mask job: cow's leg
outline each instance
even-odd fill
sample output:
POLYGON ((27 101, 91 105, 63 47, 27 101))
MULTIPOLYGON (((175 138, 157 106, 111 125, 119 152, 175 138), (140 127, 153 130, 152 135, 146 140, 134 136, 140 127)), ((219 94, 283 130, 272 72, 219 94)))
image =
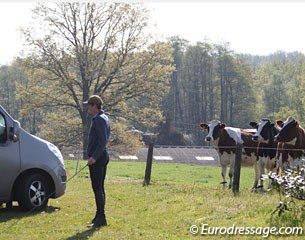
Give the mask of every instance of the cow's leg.
MULTIPOLYGON (((267 165, 266 167, 268 175, 271 172, 275 172, 275 174, 277 170, 277 166, 276 165, 278 161, 277 162, 275 158, 271 159, 268 159, 267 165)), ((268 188, 266 189, 271 189, 272 187, 272 183, 271 179, 269 179, 268 188)))
POLYGON ((229 184, 229 188, 230 190, 233 184, 234 169, 235 167, 235 154, 232 154, 234 155, 230 157, 230 165, 229 176, 230 180, 229 184))
POLYGON ((265 166, 267 169, 268 159, 269 158, 263 157, 258 163, 259 173, 259 177, 260 185, 257 187, 260 188, 261 191, 263 191, 263 176, 265 173, 265 166))
POLYGON ((276 162, 276 174, 279 175, 280 175, 283 169, 283 162, 282 153, 281 153, 277 155, 276 162))
POLYGON ((227 165, 222 165, 222 169, 221 173, 223 180, 221 183, 223 186, 224 189, 225 187, 227 182, 226 179, 227 165))
POLYGON ((255 161, 254 166, 255 174, 255 178, 254 183, 252 189, 252 191, 256 191, 258 184, 260 172, 259 166, 258 168, 260 161, 261 163, 261 158, 258 159, 260 160, 255 161))
POLYGON ((255 178, 254 183, 252 189, 252 191, 255 191, 257 188, 258 183, 260 176, 260 166, 259 166, 261 162, 261 160, 257 161, 256 159, 254 162, 255 178))
POLYGON ((226 180, 227 174, 226 176, 227 172, 227 166, 229 165, 229 161, 226 155, 227 154, 221 154, 219 155, 220 159, 220 163, 222 168, 221 173, 223 180, 221 183, 223 186, 223 190, 225 187, 227 182, 226 180))

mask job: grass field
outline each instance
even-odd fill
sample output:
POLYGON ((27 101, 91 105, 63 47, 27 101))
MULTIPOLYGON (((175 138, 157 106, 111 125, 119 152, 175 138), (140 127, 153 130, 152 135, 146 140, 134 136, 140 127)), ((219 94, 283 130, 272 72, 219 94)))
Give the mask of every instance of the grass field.
MULTIPOLYGON (((157 163, 153 164, 151 185, 143 187, 143 178, 145 170, 145 163, 127 162, 119 162, 113 161, 109 163, 106 181, 106 191, 107 195, 106 212, 109 226, 95 230, 86 228, 87 224, 95 214, 95 206, 87 167, 77 176, 67 183, 67 193, 59 199, 51 199, 47 210, 40 213, 23 213, 15 205, 12 210, 0 209, 0 239, 119 239, 216 239, 220 238, 235 239, 261 239, 264 235, 219 235, 209 236, 198 234, 193 236, 190 232, 190 227, 195 224, 199 227, 203 224, 207 224, 211 227, 232 227, 233 223, 236 227, 256 227, 305 226, 304 220, 297 215, 292 217, 293 213, 279 218, 275 215, 271 218, 271 214, 275 209, 279 201, 279 196, 275 193, 266 192, 262 193, 250 192, 254 177, 254 170, 250 168, 242 168, 240 194, 234 198, 232 191, 227 189, 223 190, 221 185, 220 168, 196 165, 157 163)), ((76 161, 66 161, 68 179, 74 174, 76 161)), ((303 239, 305 235, 272 236, 267 239, 303 239)), ((80 161, 81 167, 85 165, 86 161, 80 161)))

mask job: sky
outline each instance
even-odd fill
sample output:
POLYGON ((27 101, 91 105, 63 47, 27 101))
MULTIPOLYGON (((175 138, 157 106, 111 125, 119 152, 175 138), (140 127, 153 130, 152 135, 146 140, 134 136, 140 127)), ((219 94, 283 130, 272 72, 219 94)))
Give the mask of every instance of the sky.
MULTIPOLYGON (((145 2, 151 13, 151 20, 154 26, 153 33, 156 38, 163 40, 171 36, 177 35, 189 41, 194 44, 198 41, 203 41, 207 40, 213 43, 229 42, 232 50, 239 53, 245 53, 261 55, 267 55, 276 51, 281 50, 288 52, 297 51, 305 53, 305 3, 297 1, 291 2, 282 2, 270 1, 266 3, 261 1, 257 2, 249 1, 245 3, 241 1, 218 1, 214 2, 208 1, 203 2, 195 1, 188 2, 184 1, 176 2, 172 1, 162 2, 145 2)), ((30 9, 34 7, 34 2, 0 2, 0 28, 1 32, 0 45, 0 64, 8 64, 17 56, 21 56, 21 52, 26 49, 23 45, 23 40, 18 29, 23 26, 27 26, 31 20, 31 14, 30 9)))

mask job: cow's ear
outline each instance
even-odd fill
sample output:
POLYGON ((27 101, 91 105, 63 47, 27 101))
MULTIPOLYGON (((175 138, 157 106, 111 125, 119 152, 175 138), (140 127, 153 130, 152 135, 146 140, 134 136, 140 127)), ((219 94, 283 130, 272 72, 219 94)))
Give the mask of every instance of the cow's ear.
POLYGON ((226 126, 226 124, 222 123, 218 126, 220 126, 220 128, 225 128, 226 126))
POLYGON ((255 122, 250 122, 249 125, 253 128, 257 128, 257 123, 255 122))
POLYGON ((276 124, 280 127, 283 127, 283 121, 281 120, 276 120, 276 124))
POLYGON ((294 126, 294 127, 298 127, 299 125, 297 121, 295 121, 294 126))
POLYGON ((209 126, 205 123, 200 123, 200 127, 203 129, 207 129, 208 127, 209 126))

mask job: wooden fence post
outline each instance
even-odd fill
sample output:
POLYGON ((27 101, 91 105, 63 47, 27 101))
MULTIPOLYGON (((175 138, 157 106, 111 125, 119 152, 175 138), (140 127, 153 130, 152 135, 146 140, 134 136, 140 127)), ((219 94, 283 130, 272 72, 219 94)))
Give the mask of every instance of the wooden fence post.
POLYGON ((240 175, 241 165, 241 161, 242 147, 244 147, 240 144, 237 144, 236 147, 235 161, 234 170, 233 185, 232 189, 235 196, 238 195, 239 191, 240 175))
POLYGON ((148 150, 146 166, 144 181, 143 186, 146 186, 150 184, 151 175, 152 165, 153 154, 154 142, 152 141, 149 145, 148 150))

